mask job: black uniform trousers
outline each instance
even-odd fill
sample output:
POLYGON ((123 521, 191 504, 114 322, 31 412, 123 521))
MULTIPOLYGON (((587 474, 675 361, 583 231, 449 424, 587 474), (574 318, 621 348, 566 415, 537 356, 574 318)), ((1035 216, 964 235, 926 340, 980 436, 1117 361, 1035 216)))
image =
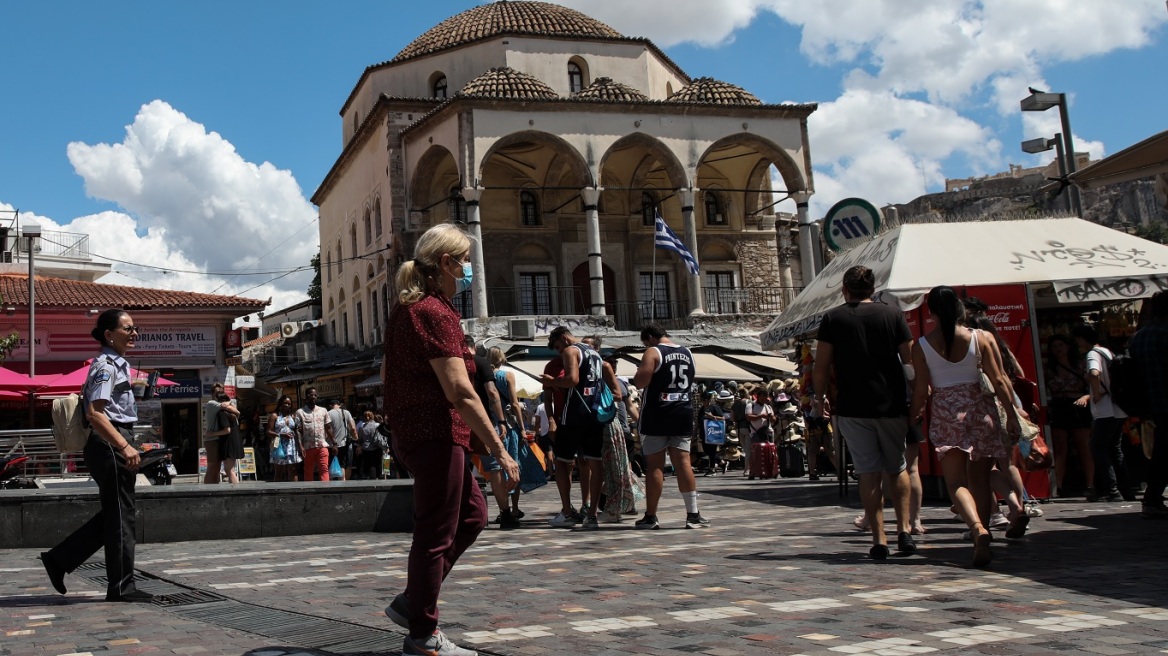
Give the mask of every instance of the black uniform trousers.
MULTIPOLYGON (((134 578, 135 525, 136 503, 135 489, 136 474, 120 464, 114 448, 92 432, 84 449, 84 458, 88 469, 99 488, 100 511, 48 553, 50 558, 66 572, 72 572, 103 547, 108 581, 107 599, 114 599, 136 590, 134 578)), ((131 429, 117 427, 118 432, 131 444, 133 436, 131 429)))

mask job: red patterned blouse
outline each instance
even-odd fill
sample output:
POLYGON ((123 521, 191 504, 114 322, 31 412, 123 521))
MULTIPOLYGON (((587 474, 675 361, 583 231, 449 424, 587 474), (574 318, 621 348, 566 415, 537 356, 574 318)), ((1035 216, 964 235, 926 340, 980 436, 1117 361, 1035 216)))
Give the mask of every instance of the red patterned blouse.
POLYGON ((464 354, 463 337, 459 315, 448 299, 439 294, 428 294, 421 300, 409 306, 396 305, 391 313, 385 333, 384 354, 386 365, 386 379, 383 386, 386 417, 395 438, 410 441, 431 441, 448 440, 469 449, 470 429, 447 399, 430 361, 437 358, 454 357, 463 358, 469 375, 473 379, 474 362, 464 354))

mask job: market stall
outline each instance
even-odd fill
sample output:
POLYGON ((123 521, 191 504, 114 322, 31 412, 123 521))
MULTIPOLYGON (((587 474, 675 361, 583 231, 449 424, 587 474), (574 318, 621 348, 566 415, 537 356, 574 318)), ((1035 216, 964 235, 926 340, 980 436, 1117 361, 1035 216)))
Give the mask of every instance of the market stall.
MULTIPOLYGON (((1039 338, 1054 328, 1040 328, 1038 313, 1048 311, 1066 321, 1113 305, 1129 303, 1168 288, 1168 247, 1074 217, 1013 220, 902 224, 834 258, 759 337, 764 350, 772 350, 816 331, 824 313, 844 301, 840 290, 844 271, 859 264, 874 270, 877 300, 897 305, 905 313, 915 336, 927 331, 928 313, 922 306, 927 292, 936 285, 950 285, 966 296, 978 296, 990 306, 989 317, 1019 361, 1028 379, 1037 381, 1042 405, 1046 405, 1039 338)), ((1049 495, 1049 484, 1044 478, 1026 482, 1036 497, 1049 495)), ((924 457, 921 473, 932 475, 936 462, 924 457)))

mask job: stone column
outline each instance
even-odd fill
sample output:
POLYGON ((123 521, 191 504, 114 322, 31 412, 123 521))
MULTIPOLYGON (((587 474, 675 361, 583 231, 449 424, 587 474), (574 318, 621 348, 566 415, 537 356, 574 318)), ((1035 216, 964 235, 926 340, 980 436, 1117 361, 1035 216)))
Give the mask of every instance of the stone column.
POLYGON ((471 248, 471 262, 473 270, 473 278, 471 292, 474 317, 485 320, 488 316, 485 268, 480 217, 479 201, 483 190, 476 187, 468 187, 462 189, 462 195, 466 202, 467 210, 467 223, 472 241, 471 248))
POLYGON ((801 287, 806 288, 817 273, 815 251, 817 245, 812 228, 815 221, 809 218, 808 207, 809 194, 805 192, 800 192, 793 195, 797 205, 797 212, 799 228, 799 247, 802 273, 801 287))
POLYGON ((783 310, 793 301, 793 279, 791 267, 792 255, 795 249, 791 243, 790 232, 790 225, 787 220, 780 218, 775 223, 778 251, 780 294, 783 310))
POLYGON ((598 208, 598 202, 603 189, 598 187, 582 189, 581 196, 584 204, 587 235, 589 266, 589 284, 591 304, 587 311, 591 315, 604 315, 606 301, 604 293, 602 256, 598 208))
MULTIPOLYGON (((697 258, 698 254, 697 233, 694 209, 694 201, 697 189, 680 189, 678 195, 681 203, 684 223, 684 240, 686 248, 697 258)), ((690 315, 700 315, 705 313, 702 295, 700 275, 691 275, 683 263, 682 269, 686 276, 691 310, 690 315)))

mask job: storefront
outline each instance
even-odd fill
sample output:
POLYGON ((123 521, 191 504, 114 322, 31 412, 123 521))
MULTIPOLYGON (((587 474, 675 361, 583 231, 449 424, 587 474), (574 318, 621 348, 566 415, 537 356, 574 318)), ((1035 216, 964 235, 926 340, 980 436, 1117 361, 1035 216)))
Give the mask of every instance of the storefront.
MULTIPOLYGON (((915 337, 931 329, 929 314, 922 306, 927 292, 936 285, 950 285, 966 296, 978 296, 990 306, 989 315, 1029 379, 1037 382, 1041 407, 1045 410, 1048 402, 1042 368, 1043 336, 1068 328, 1084 314, 1108 312, 1117 336, 1130 330, 1131 303, 1168 288, 1168 247, 1076 218, 951 223, 903 224, 835 258, 759 337, 764 349, 774 350, 791 340, 808 336, 816 330, 824 312, 844 302, 840 290, 844 271, 859 264, 871 268, 876 276, 876 299, 903 309, 915 337)), ((1047 472, 1027 474, 1027 489, 1042 498, 1051 494, 1047 472)), ((927 444, 921 463, 922 476, 939 476, 939 468, 927 444)))

